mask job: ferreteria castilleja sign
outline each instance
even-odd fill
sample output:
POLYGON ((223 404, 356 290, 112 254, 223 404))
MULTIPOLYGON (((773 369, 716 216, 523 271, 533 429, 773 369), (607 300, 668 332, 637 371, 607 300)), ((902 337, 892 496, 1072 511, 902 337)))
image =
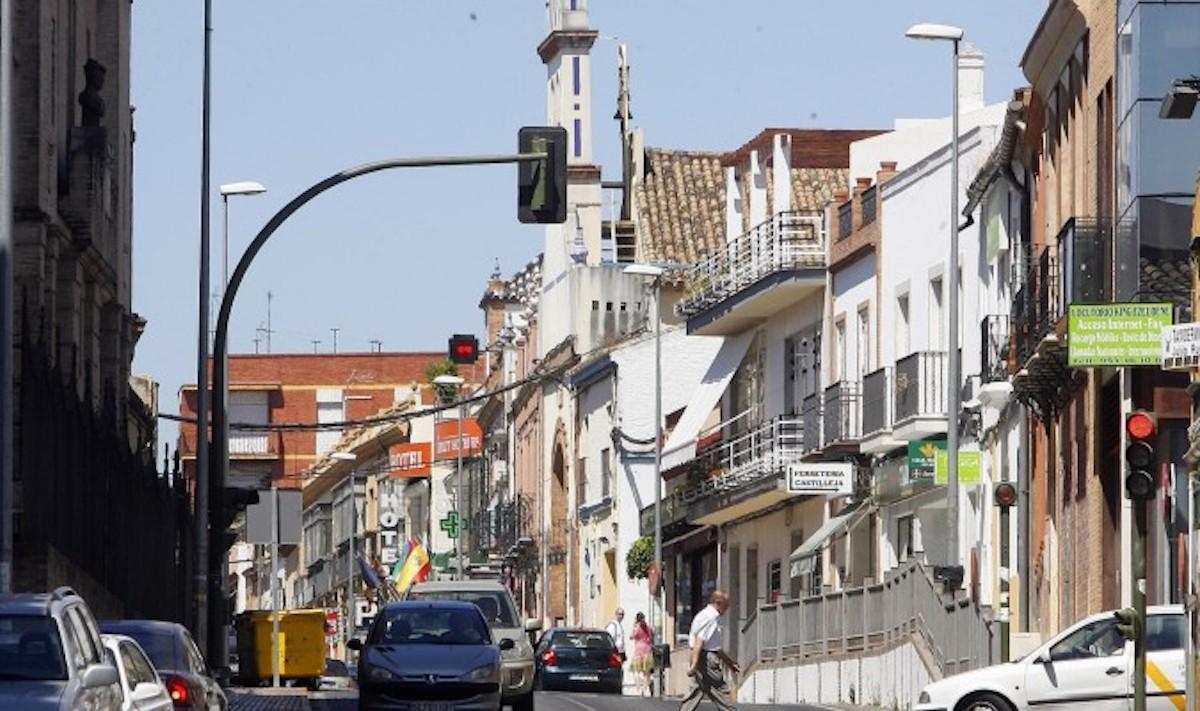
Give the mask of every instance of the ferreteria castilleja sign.
POLYGON ((1093 305, 1070 305, 1068 313, 1068 367, 1129 366, 1159 366, 1161 357, 1163 329, 1173 324, 1173 306, 1166 303, 1124 303, 1093 305))

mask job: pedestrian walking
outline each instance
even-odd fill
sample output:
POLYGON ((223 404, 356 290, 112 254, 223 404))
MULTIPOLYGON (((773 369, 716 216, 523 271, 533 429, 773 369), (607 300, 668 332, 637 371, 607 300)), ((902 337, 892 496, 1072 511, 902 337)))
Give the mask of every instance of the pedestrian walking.
POLYGON ((614 618, 605 628, 606 632, 612 637, 617 652, 623 663, 626 659, 625 648, 625 636, 623 628, 623 624, 624 612, 622 608, 617 608, 614 618))
POLYGON ((633 631, 630 637, 634 643, 631 669, 635 676, 636 692, 642 696, 653 695, 653 688, 652 675, 654 668, 653 649, 654 633, 646 621, 644 613, 638 612, 635 616, 635 623, 633 631))
POLYGON ((722 628, 721 619, 730 606, 728 597, 722 590, 714 590, 710 596, 708 605, 693 618, 689 632, 690 662, 688 674, 693 684, 681 703, 680 711, 695 711, 705 696, 722 711, 732 711, 734 707, 724 675, 723 665, 736 674, 740 669, 736 661, 726 654, 722 648, 722 628))

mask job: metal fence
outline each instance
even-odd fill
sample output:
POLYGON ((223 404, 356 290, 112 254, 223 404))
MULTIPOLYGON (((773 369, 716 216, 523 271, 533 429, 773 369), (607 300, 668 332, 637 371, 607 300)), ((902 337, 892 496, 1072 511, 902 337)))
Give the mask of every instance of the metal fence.
POLYGON ((942 675, 949 675, 988 665, 997 657, 989 610, 964 599, 952 600, 942 593, 923 566, 914 562, 892 571, 885 582, 760 606, 741 627, 737 652, 747 670, 760 663, 793 661, 799 665, 809 659, 823 659, 830 655, 881 652, 916 635, 922 639, 942 675))
POLYGON ((874 185, 864 190, 861 194, 861 223, 864 227, 874 222, 876 218, 877 210, 877 186, 874 185))
POLYGON ((822 447, 823 408, 822 397, 821 393, 814 393, 804 398, 801 408, 801 416, 803 424, 803 447, 806 452, 818 450, 822 447))
POLYGON ((695 315, 748 287, 763 277, 780 271, 798 269, 825 269, 826 263, 824 214, 820 211, 792 211, 777 213, 770 219, 751 228, 735 240, 704 257, 689 270, 686 279, 687 294, 677 307, 678 312, 686 316, 695 315))
POLYGON ((864 377, 862 402, 863 414, 862 419, 863 423, 862 432, 863 436, 871 436, 878 433, 891 431, 894 419, 893 368, 890 366, 877 369, 864 377))
POLYGON ((896 422, 900 423, 910 418, 945 415, 947 403, 947 376, 946 371, 947 353, 943 351, 919 351, 911 354, 897 361, 895 368, 895 400, 894 413, 896 422))
POLYGON ((679 504, 686 505, 714 493, 737 489, 767 477, 781 474, 788 463, 798 461, 803 453, 804 425, 801 420, 787 416, 776 418, 710 448, 696 457, 701 469, 708 477, 676 489, 674 493, 679 504))
POLYGON ((981 321, 981 342, 982 346, 981 375, 982 381, 986 383, 1007 381, 1010 373, 1009 363, 1010 341, 1010 323, 1008 315, 988 315, 981 321))
POLYGON ((839 442, 855 441, 861 438, 862 431, 861 392, 858 382, 840 381, 826 388, 824 394, 824 426, 822 434, 822 447, 839 442))

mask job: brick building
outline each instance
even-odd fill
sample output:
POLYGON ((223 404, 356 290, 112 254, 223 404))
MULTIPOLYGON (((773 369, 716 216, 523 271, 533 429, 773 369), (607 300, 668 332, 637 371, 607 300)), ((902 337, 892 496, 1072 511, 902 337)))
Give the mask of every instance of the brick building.
MULTIPOLYGON (((418 394, 420 403, 434 401, 426 369, 445 360, 445 352, 415 352, 411 353, 278 354, 231 355, 229 359, 230 403, 230 486, 266 487, 272 479, 288 489, 302 486, 302 473, 335 447, 342 434, 341 430, 316 431, 308 430, 260 432, 235 429, 238 423, 259 424, 336 422, 366 418, 418 394)), ((184 479, 192 481, 195 463, 195 425, 184 424, 180 430, 179 450, 183 461, 184 479)), ((196 387, 191 383, 180 390, 180 415, 194 418, 196 387)), ((476 382, 469 372, 464 374, 469 382, 476 382)))

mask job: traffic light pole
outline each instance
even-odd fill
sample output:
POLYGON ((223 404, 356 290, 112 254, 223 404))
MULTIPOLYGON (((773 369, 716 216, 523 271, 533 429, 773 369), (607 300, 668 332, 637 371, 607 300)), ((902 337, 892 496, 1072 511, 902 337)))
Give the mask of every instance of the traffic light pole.
MULTIPOLYGON (((364 164, 332 175, 310 187, 281 208, 257 234, 239 260, 222 297, 216 324, 213 351, 212 445, 209 450, 209 520, 211 524, 208 533, 208 600, 216 599, 220 591, 222 556, 213 539, 218 540, 225 527, 223 493, 228 472, 228 378, 227 365, 229 321, 234 300, 252 262, 278 228, 299 209, 319 195, 336 186, 359 177, 391 169, 498 164, 524 164, 533 163, 544 166, 539 175, 553 177, 552 168, 546 165, 566 148, 556 146, 554 150, 495 155, 433 157, 392 159, 364 164)), ((222 659, 220 645, 226 644, 225 616, 221 607, 209 604, 208 657, 222 659)), ((549 200, 544 189, 539 197, 549 200)), ((565 205, 565 195, 557 196, 565 205)))
POLYGON ((1132 597, 1136 620, 1134 681, 1133 688, 1133 711, 1146 711, 1146 582, 1147 572, 1146 549, 1148 501, 1135 499, 1133 505, 1136 531, 1135 531, 1132 561, 1133 569, 1133 586, 1132 597))

